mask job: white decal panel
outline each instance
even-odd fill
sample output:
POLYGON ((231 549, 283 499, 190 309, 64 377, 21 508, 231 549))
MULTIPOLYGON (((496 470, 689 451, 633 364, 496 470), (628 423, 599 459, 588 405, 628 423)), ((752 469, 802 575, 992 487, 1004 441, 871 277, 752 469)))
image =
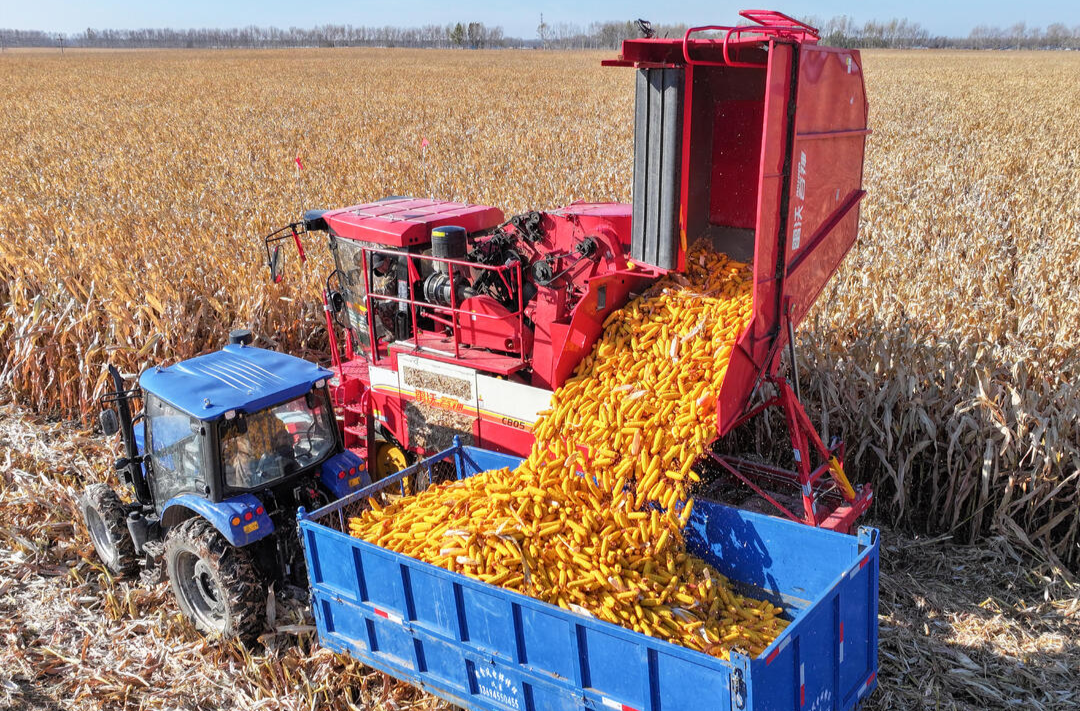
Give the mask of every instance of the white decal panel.
POLYGON ((477 666, 475 670, 475 678, 478 691, 480 695, 510 709, 519 710, 523 708, 521 692, 517 684, 507 676, 497 669, 477 666))
POLYGON ((797 168, 797 177, 795 191, 794 209, 791 244, 791 252, 793 253, 799 249, 803 224, 803 214, 806 192, 807 158, 805 151, 801 151, 797 168))
POLYGON ((370 366, 368 372, 371 387, 374 389, 385 389, 390 388, 395 390, 398 386, 398 375, 396 371, 389 369, 376 366, 370 366))
POLYGON ((480 412, 491 418, 500 419, 505 424, 523 429, 530 429, 538 418, 538 413, 550 407, 551 391, 484 375, 477 375, 477 382, 480 412))
POLYGON ((461 406, 474 412, 477 408, 477 374, 474 369, 412 355, 400 354, 397 359, 398 369, 398 386, 403 394, 408 394, 439 407, 440 402, 452 401, 460 407, 451 406, 446 409, 460 410, 461 406))
POLYGON ((399 371, 373 366, 368 370, 372 388, 385 393, 401 394, 424 404, 471 415, 527 431, 531 430, 542 410, 549 409, 552 391, 481 374, 472 369, 415 356, 402 354, 398 358, 399 371))

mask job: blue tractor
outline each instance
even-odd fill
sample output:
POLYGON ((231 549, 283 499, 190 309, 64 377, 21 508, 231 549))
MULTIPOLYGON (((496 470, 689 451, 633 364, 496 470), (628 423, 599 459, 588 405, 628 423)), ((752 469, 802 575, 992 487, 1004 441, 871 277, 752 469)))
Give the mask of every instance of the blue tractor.
POLYGON ((269 584, 307 584, 295 517, 298 506, 314 509, 371 483, 363 458, 343 448, 327 385, 332 372, 290 355, 251 346, 251 331, 232 331, 228 347, 166 367, 159 366, 143 371, 135 389, 127 389, 120 373, 110 366, 114 390, 102 397, 101 427, 108 436, 121 432, 126 454, 114 464, 123 482, 131 488, 133 501, 125 504, 108 484, 87 486, 80 499, 84 520, 97 553, 108 569, 118 575, 132 574, 142 566, 164 570, 182 612, 202 631, 250 641, 262 630, 269 584), (133 415, 132 401, 141 400, 142 409, 133 415))

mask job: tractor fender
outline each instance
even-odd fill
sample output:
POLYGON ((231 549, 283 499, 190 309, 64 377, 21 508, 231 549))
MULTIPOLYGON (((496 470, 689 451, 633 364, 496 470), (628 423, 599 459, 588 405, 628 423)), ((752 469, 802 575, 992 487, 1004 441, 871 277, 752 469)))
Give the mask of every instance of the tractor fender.
POLYGON ((182 494, 168 500, 161 512, 161 527, 166 530, 193 516, 200 516, 209 522, 233 547, 244 547, 269 535, 274 532, 275 527, 259 500, 253 494, 243 494, 215 503, 194 494, 182 494))
POLYGON ((339 499, 372 483, 366 461, 353 451, 346 450, 327 459, 320 467, 320 481, 335 499, 339 499))

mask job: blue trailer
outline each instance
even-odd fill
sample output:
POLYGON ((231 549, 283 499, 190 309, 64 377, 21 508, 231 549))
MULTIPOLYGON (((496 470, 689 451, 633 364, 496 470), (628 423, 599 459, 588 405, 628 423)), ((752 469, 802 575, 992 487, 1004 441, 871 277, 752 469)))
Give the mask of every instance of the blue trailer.
POLYGON ((685 533, 688 548, 732 580, 741 593, 770 598, 793 622, 760 656, 752 658, 735 653, 726 661, 527 597, 393 552, 348 535, 348 518, 363 509, 367 497, 390 487, 403 487, 407 477, 429 481, 433 472, 452 463, 459 478, 520 462, 519 458, 459 445, 315 511, 298 513, 320 643, 465 708, 498 711, 602 711, 694 711, 698 709, 813 710, 854 708, 876 687, 879 532, 868 527, 851 536, 698 500, 685 533))

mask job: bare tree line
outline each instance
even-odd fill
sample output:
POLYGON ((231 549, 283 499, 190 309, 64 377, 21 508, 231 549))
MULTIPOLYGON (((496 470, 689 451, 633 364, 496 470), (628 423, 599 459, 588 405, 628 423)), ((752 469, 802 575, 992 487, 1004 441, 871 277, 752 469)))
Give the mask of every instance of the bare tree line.
POLYGON ((0 42, 6 47, 58 47, 61 43, 67 47, 108 48, 277 48, 300 47, 396 47, 467 48, 476 49, 507 46, 517 41, 504 38, 503 28, 473 21, 443 25, 432 24, 414 27, 383 26, 379 27, 328 24, 311 28, 287 28, 250 26, 238 28, 175 29, 169 28, 119 29, 88 29, 83 32, 68 34, 29 30, 0 29, 0 42))
POLYGON ((1023 21, 1006 28, 984 25, 975 26, 967 37, 934 36, 918 23, 902 18, 895 18, 887 21, 871 20, 859 26, 850 16, 840 15, 824 21, 814 17, 804 18, 806 23, 819 28, 822 44, 855 48, 947 48, 970 49, 1080 49, 1080 24, 1070 28, 1062 23, 1052 23, 1044 29, 1040 27, 1027 27, 1023 21))
MULTIPOLYGON (((542 15, 534 38, 506 37, 502 27, 475 21, 411 27, 384 26, 376 27, 328 24, 309 28, 248 27, 193 29, 92 29, 68 34, 31 30, 0 29, 0 47, 180 48, 385 47, 440 48, 486 48, 523 47, 553 49, 616 49, 624 38, 641 36, 636 22, 595 22, 584 25, 564 21, 544 22, 542 15)), ((918 23, 899 18, 886 21, 872 20, 859 25, 851 17, 842 15, 825 20, 812 17, 803 19, 820 30, 822 44, 847 47, 883 48, 1052 49, 1080 49, 1080 24, 1071 28, 1060 22, 1045 27, 1029 27, 1022 21, 1006 28, 984 25, 975 26, 967 37, 934 36, 918 23)), ((658 37, 681 37, 688 27, 684 24, 656 24, 652 27, 658 37)))

